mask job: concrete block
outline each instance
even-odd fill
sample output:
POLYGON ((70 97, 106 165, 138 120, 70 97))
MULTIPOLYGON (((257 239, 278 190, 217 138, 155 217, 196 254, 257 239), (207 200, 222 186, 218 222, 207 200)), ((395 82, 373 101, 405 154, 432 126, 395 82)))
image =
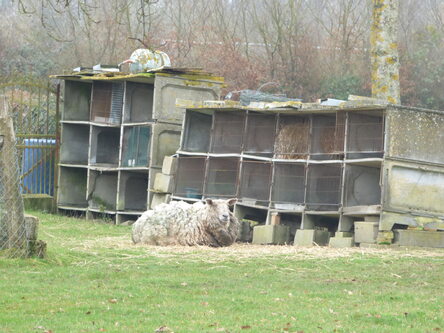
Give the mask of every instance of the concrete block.
POLYGON ((379 222, 380 218, 380 216, 368 215, 369 216, 364 216, 364 221, 367 222, 379 222))
POLYGON ((354 222, 355 230, 355 235, 354 235, 356 244, 357 243, 376 243, 376 239, 378 234, 379 222, 354 222))
POLYGON ((165 193, 154 193, 152 199, 150 208, 152 209, 159 205, 163 203, 169 203, 171 199, 171 194, 165 193))
POLYGON ((364 248, 384 249, 388 249, 393 248, 393 245, 386 245, 382 244, 370 243, 361 242, 360 244, 359 242, 359 247, 364 248))
POLYGON ((344 237, 346 238, 355 236, 353 232, 341 232, 337 231, 336 233, 335 231, 334 237, 340 238, 344 238, 344 237))
POLYGON ((164 193, 172 193, 174 189, 174 176, 170 175, 166 175, 162 173, 158 173, 155 177, 154 186, 154 190, 164 193))
POLYGON ((176 157, 170 156, 165 156, 163 162, 162 169, 162 173, 166 175, 175 175, 177 170, 177 166, 178 160, 176 157))
POLYGON ((331 237, 329 241, 329 246, 335 248, 340 248, 351 247, 355 246, 354 239, 353 237, 331 237))
POLYGON ((39 220, 37 217, 30 215, 26 214, 24 215, 25 225, 25 229, 26 239, 29 240, 37 240, 38 232, 39 220))
POLYGON ((34 210, 48 212, 54 212, 56 207, 54 201, 53 197, 43 194, 26 194, 24 195, 23 196, 24 206, 26 210, 34 210))
POLYGON ((378 239, 379 237, 382 238, 392 239, 394 238, 394 234, 393 231, 381 231, 379 232, 378 233, 378 239))
POLYGON ((316 244, 321 246, 325 246, 328 245, 330 236, 328 231, 322 230, 305 230, 299 229, 296 233, 294 241, 294 245, 301 246, 312 246, 316 244))
POLYGON ((290 227, 283 225, 263 225, 259 226, 255 226, 253 229, 253 238, 252 243, 255 244, 273 244, 273 245, 289 243, 290 241, 290 227))
POLYGON ((378 244, 391 244, 394 238, 394 233, 391 231, 382 231, 378 232, 377 240, 376 240, 378 244))
POLYGON ((412 246, 423 247, 444 248, 444 232, 436 231, 407 230, 394 230, 394 243, 401 246, 412 246))

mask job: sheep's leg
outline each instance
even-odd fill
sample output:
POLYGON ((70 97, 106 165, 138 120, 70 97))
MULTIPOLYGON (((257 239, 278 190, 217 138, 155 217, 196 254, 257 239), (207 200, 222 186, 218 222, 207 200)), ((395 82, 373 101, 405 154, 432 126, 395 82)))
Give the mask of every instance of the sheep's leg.
POLYGON ((216 239, 217 243, 221 246, 227 246, 232 244, 233 243, 233 239, 229 233, 226 230, 222 229, 218 229, 220 230, 216 230, 213 234, 213 237, 216 239))

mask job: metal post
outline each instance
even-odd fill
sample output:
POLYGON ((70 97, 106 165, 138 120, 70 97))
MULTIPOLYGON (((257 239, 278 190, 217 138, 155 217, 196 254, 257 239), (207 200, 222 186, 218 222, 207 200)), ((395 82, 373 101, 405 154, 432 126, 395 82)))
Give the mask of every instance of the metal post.
POLYGON ((59 156, 60 151, 60 96, 61 86, 58 81, 56 89, 56 112, 55 119, 56 139, 56 143, 54 163, 54 182, 53 205, 53 209, 56 209, 57 206, 58 188, 59 161, 60 155, 59 156))

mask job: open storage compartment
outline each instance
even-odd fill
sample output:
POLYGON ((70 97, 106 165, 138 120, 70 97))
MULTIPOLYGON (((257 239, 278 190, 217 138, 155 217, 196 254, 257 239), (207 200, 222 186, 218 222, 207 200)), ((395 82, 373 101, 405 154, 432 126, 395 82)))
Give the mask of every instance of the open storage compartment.
POLYGON ((237 194, 238 182, 239 158, 232 158, 222 157, 216 158, 210 157, 208 161, 208 168, 204 193, 206 197, 235 197, 237 194))
POLYGON ((350 165, 346 165, 345 169, 344 192, 345 190, 344 201, 344 207, 380 205, 381 203, 381 188, 380 183, 381 171, 381 167, 372 166, 350 165))
POLYGON ((149 154, 151 138, 151 127, 145 126, 136 126, 132 127, 124 127, 123 145, 122 166, 125 167, 147 167, 149 163, 149 154))
POLYGON ((130 213, 122 212, 117 212, 117 217, 116 224, 121 224, 126 223, 124 224, 130 225, 134 224, 136 221, 141 215, 141 214, 134 213, 128 212, 130 213))
POLYGON ((302 222, 302 213, 285 213, 279 212, 280 218, 280 223, 281 225, 285 225, 290 227, 290 238, 292 241, 295 237, 296 231, 301 228, 302 222))
POLYGON ((243 203, 249 203, 257 205, 268 205, 270 192, 271 172, 271 163, 267 162, 248 160, 243 160, 241 169, 240 188, 239 195, 243 203))
POLYGON ((319 229, 317 230, 327 229, 331 233, 338 231, 340 217, 339 214, 321 214, 323 213, 316 214, 312 214, 308 213, 310 214, 305 214, 304 219, 304 229, 319 229))
POLYGON ((201 199, 203 194, 204 179, 206 164, 206 157, 190 157, 180 156, 178 159, 178 167, 176 177, 176 184, 175 195, 187 198, 194 199, 201 199))
POLYGON ((138 172, 132 171, 121 171, 120 178, 119 194, 118 205, 117 209, 120 210, 135 211, 139 211, 143 212, 147 209, 148 179, 148 173, 142 171, 138 172))
POLYGON ((153 97, 154 87, 153 85, 143 84, 131 82, 126 82, 125 103, 125 110, 124 123, 151 122, 153 119, 153 97))
POLYGON ((104 212, 94 209, 92 210, 88 210, 87 214, 87 218, 91 220, 96 220, 101 222, 104 223, 114 224, 116 214, 113 212, 107 211, 109 212, 104 212))
POLYGON ((60 159, 60 163, 69 164, 88 165, 88 153, 90 125, 68 124, 64 124, 63 127, 61 140, 60 159))
POLYGON ((349 111, 348 116, 347 154, 347 158, 352 159, 374 157, 383 158, 384 142, 383 138, 384 134, 383 118, 382 114, 375 115, 363 114, 349 111))
POLYGON ((276 126, 276 115, 266 115, 259 113, 248 112, 247 123, 243 152, 247 154, 258 155, 272 158, 273 154, 276 126))
POLYGON ((245 127, 245 113, 223 112, 214 112, 214 123, 211 153, 240 153, 242 149, 243 139, 243 135, 245 127))
POLYGON ((277 133, 275 143, 275 158, 282 159, 307 159, 309 150, 310 117, 306 115, 302 116, 292 116, 280 115, 279 117, 277 133))
POLYGON ((311 210, 328 211, 334 211, 338 210, 341 200, 341 189, 342 167, 340 164, 311 164, 308 166, 307 177, 307 189, 306 200, 307 208, 311 210))
POLYGON ((274 163, 274 177, 272 189, 272 199, 273 207, 277 209, 299 209, 305 204, 305 183, 306 179, 305 164, 285 163, 274 163))
POLYGON ((91 147, 90 164, 109 167, 118 167, 119 154, 120 132, 120 128, 102 127, 93 126, 92 128, 91 147))
POLYGON ((90 107, 92 84, 90 83, 74 81, 66 80, 65 83, 64 104, 63 115, 62 120, 71 121, 90 121, 90 107))
POLYGON ((79 208, 87 208, 88 204, 86 199, 87 183, 87 168, 60 167, 60 178, 58 194, 58 205, 63 206, 79 208))
POLYGON ((88 189, 88 200, 89 208, 99 210, 103 212, 116 210, 116 202, 117 188, 118 172, 102 172, 90 170, 89 184, 88 189))
POLYGON ((265 208, 259 208, 251 207, 242 203, 237 203, 235 206, 234 210, 234 214, 238 219, 239 221, 246 220, 253 222, 251 226, 252 227, 256 225, 262 225, 266 224, 268 214, 268 210, 265 208))
POLYGON ((342 159, 344 151, 343 150, 345 131, 345 113, 338 113, 326 115, 313 115, 312 120, 311 146, 310 153, 310 158, 314 160, 321 160, 342 159))
POLYGON ((95 81, 93 84, 93 88, 91 108, 91 120, 95 122, 116 124, 120 124, 123 106, 124 84, 122 83, 112 83, 95 81))
POLYGON ((191 112, 187 110, 185 117, 185 126, 183 135, 182 150, 190 152, 197 152, 206 153, 209 151, 212 122, 212 116, 206 114, 195 112, 191 112))

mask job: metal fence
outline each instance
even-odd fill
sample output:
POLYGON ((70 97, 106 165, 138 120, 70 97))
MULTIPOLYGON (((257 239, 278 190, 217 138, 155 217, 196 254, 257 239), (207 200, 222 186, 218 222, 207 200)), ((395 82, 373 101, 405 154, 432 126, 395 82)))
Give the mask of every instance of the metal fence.
POLYGON ((56 197, 57 180, 58 138, 58 123, 60 91, 60 85, 52 85, 47 81, 35 81, 31 79, 0 77, 0 95, 5 96, 9 114, 12 118, 14 124, 18 169, 20 173, 20 192, 25 195, 42 195, 56 197))

